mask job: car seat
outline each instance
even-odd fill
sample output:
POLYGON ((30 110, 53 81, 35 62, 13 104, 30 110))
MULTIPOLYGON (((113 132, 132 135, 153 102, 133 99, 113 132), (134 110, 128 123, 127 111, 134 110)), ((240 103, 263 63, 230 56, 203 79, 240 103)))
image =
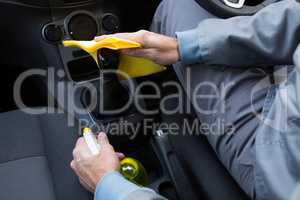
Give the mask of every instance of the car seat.
POLYGON ((67 200, 65 199, 80 200, 91 199, 89 194, 80 186, 76 176, 70 168, 69 164, 72 158, 72 150, 75 144, 78 135, 75 127, 68 127, 67 122, 66 115, 62 114, 52 114, 32 115, 26 114, 21 111, 10 111, 12 112, 0 113, 1 132, 0 137, 0 199, 7 200, 18 200, 22 199, 39 200, 67 200))

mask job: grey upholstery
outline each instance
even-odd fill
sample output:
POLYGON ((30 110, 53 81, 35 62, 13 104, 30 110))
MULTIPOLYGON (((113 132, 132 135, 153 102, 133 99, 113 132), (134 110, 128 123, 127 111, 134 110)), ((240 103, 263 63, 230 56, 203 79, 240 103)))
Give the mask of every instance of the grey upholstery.
POLYGON ((67 127, 66 116, 62 114, 42 115, 29 115, 19 111, 13 111, 0 114, 0 124, 1 128, 0 139, 0 200, 65 200, 69 199, 76 200, 81 200, 90 199, 89 195, 79 184, 75 175, 70 168, 69 164, 72 158, 72 150, 75 144, 77 137, 76 128, 67 127))

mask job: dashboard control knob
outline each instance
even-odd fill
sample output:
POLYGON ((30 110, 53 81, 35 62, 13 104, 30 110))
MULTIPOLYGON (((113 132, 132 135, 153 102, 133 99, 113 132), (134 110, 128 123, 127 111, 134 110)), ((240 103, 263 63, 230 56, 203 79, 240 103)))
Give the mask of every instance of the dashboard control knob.
POLYGON ((67 28, 69 34, 72 39, 77 40, 91 40, 97 35, 98 31, 98 25, 96 20, 92 15, 85 13, 75 13, 75 14, 71 16, 66 20, 67 28))
POLYGON ((105 14, 102 18, 102 26, 104 30, 110 33, 113 33, 118 32, 119 28, 119 21, 118 17, 112 14, 105 14))
POLYGON ((48 24, 50 25, 46 25, 43 29, 42 34, 45 40, 49 42, 56 43, 61 41, 63 36, 63 32, 59 26, 52 24, 48 24))

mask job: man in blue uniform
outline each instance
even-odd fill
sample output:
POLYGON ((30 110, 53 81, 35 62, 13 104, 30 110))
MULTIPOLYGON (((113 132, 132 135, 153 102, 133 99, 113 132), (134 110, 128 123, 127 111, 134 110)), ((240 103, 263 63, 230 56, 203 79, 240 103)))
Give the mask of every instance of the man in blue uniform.
MULTIPOLYGON (((198 95, 215 95, 221 85, 225 85, 225 93, 219 98, 197 98, 189 97, 201 122, 210 125, 219 120, 234 127, 234 134, 227 134, 226 129, 211 130, 217 134, 207 134, 207 138, 221 161, 241 187, 252 199, 287 199, 300 178, 300 50, 295 51, 300 42, 300 3, 295 0, 287 0, 275 3, 263 9, 253 16, 244 16, 227 19, 218 19, 202 8, 194 0, 164 0, 157 9, 151 28, 152 32, 144 31, 116 34, 115 36, 136 41, 142 44, 143 48, 123 51, 127 54, 148 58, 160 64, 167 65, 172 64, 183 86, 186 86, 187 81, 191 81, 190 89, 198 95), (287 76, 282 80, 278 80, 276 74, 272 72, 276 64, 276 71, 286 70, 287 76), (216 87, 198 87, 199 83, 213 83, 216 87), (190 75, 190 80, 186 78, 190 75)), ((76 147, 72 167, 81 179, 84 185, 88 185, 95 194, 95 200, 135 200, 158 200, 163 198, 151 190, 139 187, 127 181, 116 172, 119 166, 119 161, 105 134, 101 133, 98 141, 106 146, 100 155, 91 159, 84 159, 81 152, 87 145, 80 139, 76 147)), ((95 40, 101 40, 107 36, 100 36, 95 40)))

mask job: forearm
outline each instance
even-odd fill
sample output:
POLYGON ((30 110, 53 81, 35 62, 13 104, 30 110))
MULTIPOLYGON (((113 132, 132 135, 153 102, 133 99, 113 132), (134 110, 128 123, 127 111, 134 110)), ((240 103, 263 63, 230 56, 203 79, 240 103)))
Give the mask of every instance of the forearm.
POLYGON ((177 33, 181 61, 188 64, 199 63, 203 63, 211 65, 249 66, 258 66, 284 64, 291 64, 294 52, 297 46, 300 42, 300 3, 294 0, 287 0, 268 6, 253 16, 244 16, 227 19, 208 19, 200 23, 197 28, 189 31, 177 33))

